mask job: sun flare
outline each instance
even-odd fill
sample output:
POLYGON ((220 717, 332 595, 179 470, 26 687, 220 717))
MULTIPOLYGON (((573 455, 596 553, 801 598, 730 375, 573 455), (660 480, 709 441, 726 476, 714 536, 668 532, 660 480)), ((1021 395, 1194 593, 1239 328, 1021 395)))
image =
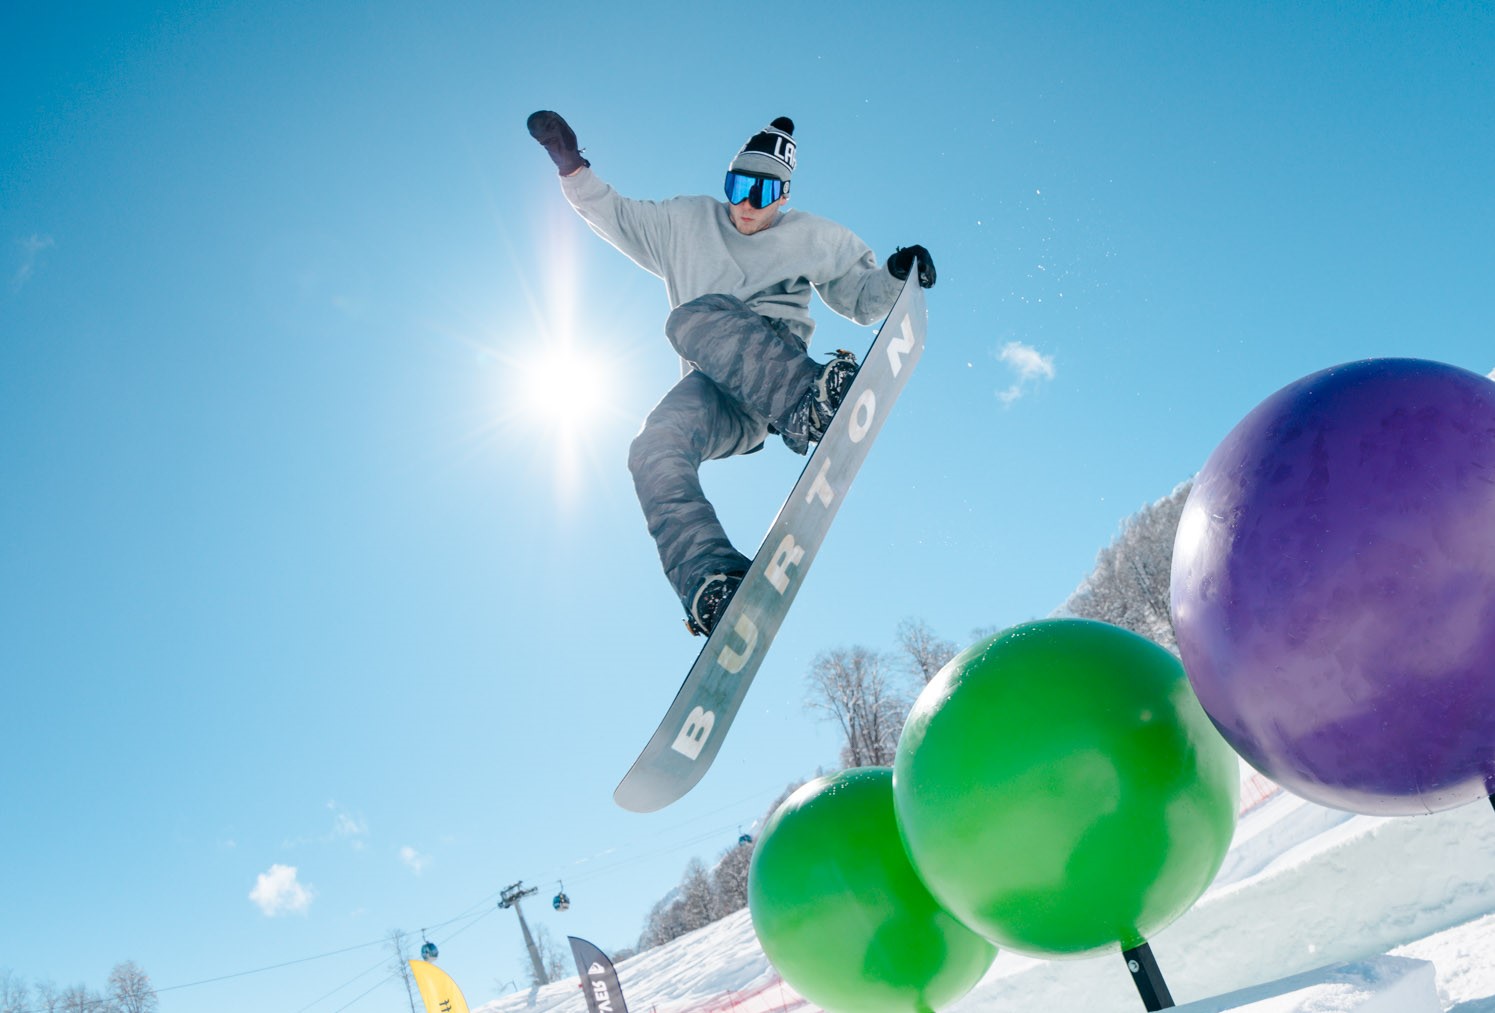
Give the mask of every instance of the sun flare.
POLYGON ((575 504, 606 481, 606 458, 622 459, 623 450, 617 447, 622 419, 620 384, 625 384, 624 369, 617 356, 596 347, 552 339, 535 341, 520 352, 511 352, 501 357, 506 364, 491 429, 513 461, 533 476, 548 475, 558 502, 575 504))
POLYGON ((595 358, 574 347, 557 345, 540 349, 521 364, 517 374, 519 408, 524 418, 538 430, 564 442, 573 442, 591 432, 609 411, 608 384, 605 370, 595 358))

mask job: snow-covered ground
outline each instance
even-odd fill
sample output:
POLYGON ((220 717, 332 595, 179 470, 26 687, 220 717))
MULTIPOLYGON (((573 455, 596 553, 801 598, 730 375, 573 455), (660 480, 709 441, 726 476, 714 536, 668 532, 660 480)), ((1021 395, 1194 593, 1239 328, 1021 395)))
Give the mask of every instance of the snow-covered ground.
MULTIPOLYGON (((1308 998, 1269 1007, 1286 1013, 1329 1013, 1362 1008, 1363 993, 1392 988, 1396 975, 1417 965, 1395 960, 1373 961, 1382 954, 1431 962, 1436 982, 1437 1003, 1415 1007, 1463 1013, 1495 1013, 1495 812, 1483 802, 1433 816, 1387 819, 1353 815, 1323 808, 1281 791, 1243 815, 1218 879, 1190 912, 1149 941, 1175 1001, 1182 1005, 1336 964, 1359 960, 1351 984, 1325 985, 1308 998)), ((781 1009, 814 1010, 778 978, 757 943, 745 910, 669 944, 623 962, 618 969, 625 998, 632 1013, 764 1013, 781 1009)), ((1027 1010, 1135 1013, 1144 1008, 1119 955, 1046 962, 1003 951, 983 981, 951 1010, 963 1013, 1027 1010)), ((474 1008, 477 1013, 586 1013, 576 977, 527 994, 511 995, 474 1008)), ((1396 1013, 1414 1008, 1400 999, 1374 1007, 1396 1013)))

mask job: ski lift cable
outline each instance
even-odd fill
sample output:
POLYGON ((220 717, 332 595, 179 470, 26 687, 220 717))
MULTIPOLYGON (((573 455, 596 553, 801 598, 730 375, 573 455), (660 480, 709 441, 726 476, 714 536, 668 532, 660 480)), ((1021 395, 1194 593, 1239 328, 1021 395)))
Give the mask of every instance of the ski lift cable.
POLYGON ((355 997, 347 1003, 331 1012, 333 1013, 341 1013, 382 986, 396 977, 394 974, 390 974, 376 983, 364 992, 355 997))
MULTIPOLYGON (((381 938, 378 940, 370 940, 366 943, 358 943, 324 953, 315 953, 311 956, 302 956, 291 961, 282 961, 278 964, 270 964, 265 967, 258 967, 245 971, 235 971, 231 974, 220 974, 214 977, 206 977, 195 982, 183 982, 179 985, 165 985, 153 990, 158 996, 163 992, 177 992, 183 989, 196 988, 201 985, 214 985, 219 982, 228 982, 239 977, 247 977, 253 974, 262 974, 268 971, 276 971, 297 965, 339 956, 373 946, 381 946, 388 941, 381 938)), ((436 931, 468 917, 476 922, 488 913, 494 899, 503 890, 497 890, 474 904, 470 905, 465 911, 442 922, 438 922, 423 931, 436 931)), ((340 989, 348 986, 339 986, 340 989)), ((368 974, 367 970, 362 974, 368 974)))
POLYGON ((739 809, 750 802, 775 795, 784 789, 780 787, 762 789, 751 793, 743 797, 669 827, 662 828, 655 836, 662 836, 672 834, 690 825, 726 812, 739 809))
MULTIPOLYGON (((608 875, 625 866, 670 854, 711 840, 742 824, 741 819, 731 824, 722 824, 700 831, 694 836, 684 841, 677 840, 667 847, 650 849, 618 860, 609 864, 578 871, 579 863, 595 861, 597 859, 579 859, 573 861, 565 878, 571 878, 574 883, 584 883, 608 875)), ((754 801, 777 794, 783 787, 761 789, 655 832, 654 838, 666 837, 688 827, 727 812, 735 812, 740 815, 741 807, 754 801)), ((756 815, 748 822, 749 827, 762 823, 762 815, 756 815)), ((543 876, 540 881, 547 881, 551 876, 543 876)), ((558 880, 563 877, 557 873, 554 878, 558 880)))
POLYGON ((157 994, 210 984, 270 971, 353 952, 357 950, 381 944, 386 940, 374 940, 337 950, 266 966, 181 984, 162 987, 154 990, 157 994))
POLYGON ((671 854, 694 847, 717 838, 735 829, 736 823, 720 825, 670 847, 658 849, 623 859, 608 865, 572 877, 574 882, 585 881, 607 875, 623 867, 639 862, 671 854))
POLYGON ((500 910, 496 906, 490 905, 488 908, 471 919, 467 924, 451 933, 446 938, 441 941, 443 945, 452 939, 466 931, 478 922, 500 910))
MULTIPOLYGON (((325 993, 299 1009, 296 1013, 304 1013, 350 986, 355 982, 386 965, 387 958, 381 958, 379 961, 338 985, 330 991, 325 993)), ((394 975, 390 975, 376 983, 375 988, 383 984, 394 975)), ((365 992, 353 1001, 369 993, 365 992)))
MULTIPOLYGON (((386 965, 387 958, 381 958, 378 962, 353 976, 330 991, 318 997, 295 1012, 304 1013, 325 1000, 347 988, 360 979, 386 965)), ((443 945, 467 930, 497 909, 491 908, 474 915, 468 923, 440 940, 443 945)), ((395 978, 396 974, 392 973, 387 975, 367 991, 356 996, 338 1010, 344 1010, 380 986, 395 978)))
MULTIPOLYGON (((388 942, 382 938, 337 950, 248 970, 180 984, 151 989, 151 994, 158 996, 164 993, 225 981, 341 955, 388 942)), ((387 958, 381 957, 379 961, 301 1009, 297 1013, 302 1013, 383 965, 387 958)), ((456 935, 488 915, 487 910, 473 918, 472 922, 452 934, 456 935)), ((18 1013, 44 1013, 38 1006, 34 1009, 22 1010, 18 1013)), ((97 1005, 107 1004, 107 1000, 101 1000, 97 1005)))
MULTIPOLYGON (((366 990, 336 1009, 331 1013, 341 1013, 382 986, 398 977, 398 973, 390 973, 366 990)), ((384 964, 382 959, 379 964, 374 965, 324 996, 320 997, 307 1006, 296 1012, 304 1013, 312 1007, 366 975, 384 964)), ((452 933, 442 942, 445 943, 470 928, 479 921, 498 909, 494 907, 477 915, 466 925, 452 933)))
MULTIPOLYGON (((685 841, 677 840, 667 847, 653 848, 625 857, 604 865, 599 864, 588 869, 580 869, 574 862, 564 877, 572 879, 574 883, 585 882, 609 875, 618 869, 631 864, 652 859, 709 841, 743 824, 738 821, 718 825, 705 829, 685 841)), ((749 825, 755 825, 762 821, 755 816, 749 825)), ((552 878, 546 875, 542 880, 552 878)), ((559 880, 561 875, 554 875, 559 880)))
MULTIPOLYGON (((608 876, 626 866, 685 850, 717 838, 741 826, 741 823, 730 823, 710 828, 691 838, 677 843, 669 847, 655 849, 628 857, 622 858, 610 864, 577 873, 567 874, 576 882, 585 882, 608 876)), ((754 819, 750 825, 757 824, 758 820, 754 819)))

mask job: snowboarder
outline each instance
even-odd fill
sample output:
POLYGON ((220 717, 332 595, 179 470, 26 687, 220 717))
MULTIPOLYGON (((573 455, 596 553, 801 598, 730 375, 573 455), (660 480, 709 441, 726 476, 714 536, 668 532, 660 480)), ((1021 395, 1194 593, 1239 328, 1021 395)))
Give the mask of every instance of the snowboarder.
POLYGON ((647 417, 630 448, 629 465, 649 530, 657 545, 665 574, 681 600, 691 632, 708 636, 752 561, 733 547, 702 489, 698 470, 703 461, 756 452, 772 432, 799 455, 822 437, 858 369, 853 354, 842 351, 820 364, 807 353, 814 324, 808 312, 812 287, 832 310, 866 327, 888 312, 911 270, 926 289, 935 283, 935 267, 924 246, 898 248, 881 269, 868 246, 844 226, 804 212, 784 212, 797 159, 793 122, 783 116, 750 137, 728 166, 724 202, 707 196, 683 196, 657 202, 624 198, 592 171, 571 127, 556 112, 541 110, 528 117, 527 128, 558 168, 564 197, 596 233, 664 283, 671 307, 664 333, 689 369, 647 417))

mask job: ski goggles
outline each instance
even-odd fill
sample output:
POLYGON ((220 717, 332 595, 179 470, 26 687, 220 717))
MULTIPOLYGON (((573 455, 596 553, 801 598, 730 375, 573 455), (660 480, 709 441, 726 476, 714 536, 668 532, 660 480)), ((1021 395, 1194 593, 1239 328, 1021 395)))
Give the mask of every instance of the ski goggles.
POLYGON ((736 205, 747 199, 753 208, 762 209, 769 207, 789 191, 789 182, 772 177, 732 171, 727 171, 724 188, 729 204, 736 205))

